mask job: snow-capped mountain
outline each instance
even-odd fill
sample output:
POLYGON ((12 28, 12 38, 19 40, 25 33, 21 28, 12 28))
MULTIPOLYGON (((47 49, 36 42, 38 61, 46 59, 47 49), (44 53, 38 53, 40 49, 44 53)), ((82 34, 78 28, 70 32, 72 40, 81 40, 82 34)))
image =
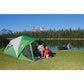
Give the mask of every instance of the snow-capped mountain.
POLYGON ((65 31, 66 30, 70 31, 70 28, 64 28, 63 30, 65 31))
POLYGON ((30 31, 38 32, 41 31, 48 31, 48 29, 46 28, 41 27, 43 26, 35 26, 37 27, 33 27, 30 31))
POLYGON ((8 34, 9 32, 9 34, 13 33, 12 30, 3 29, 0 31, 0 35, 4 34, 8 34))

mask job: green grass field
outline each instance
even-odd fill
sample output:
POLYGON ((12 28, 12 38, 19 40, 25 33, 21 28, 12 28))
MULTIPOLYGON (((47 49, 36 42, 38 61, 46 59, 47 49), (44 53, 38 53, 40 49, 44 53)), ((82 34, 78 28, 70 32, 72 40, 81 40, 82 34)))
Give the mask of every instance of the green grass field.
POLYGON ((84 50, 69 50, 55 51, 52 52, 56 53, 56 56, 52 58, 44 59, 46 60, 41 60, 36 62, 32 62, 23 60, 19 60, 10 56, 4 55, 3 54, 4 48, 1 48, 0 51, 0 70, 84 70, 84 50))

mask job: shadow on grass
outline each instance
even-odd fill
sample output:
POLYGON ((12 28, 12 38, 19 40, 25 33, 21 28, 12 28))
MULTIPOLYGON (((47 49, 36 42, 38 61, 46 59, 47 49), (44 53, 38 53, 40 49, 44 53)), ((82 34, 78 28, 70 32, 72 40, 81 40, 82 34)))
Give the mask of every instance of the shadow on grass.
POLYGON ((51 57, 57 56, 56 55, 56 53, 55 52, 51 52, 50 50, 49 55, 51 57))

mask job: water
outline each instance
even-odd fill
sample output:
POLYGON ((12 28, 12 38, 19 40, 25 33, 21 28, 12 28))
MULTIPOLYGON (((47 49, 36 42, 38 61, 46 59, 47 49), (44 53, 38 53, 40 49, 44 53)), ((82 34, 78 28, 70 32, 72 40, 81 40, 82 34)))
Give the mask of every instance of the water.
MULTIPOLYGON (((84 50, 84 48, 83 48, 71 47, 71 50, 84 50)), ((58 50, 58 47, 57 46, 51 47, 49 45, 49 49, 52 50, 58 50)))
POLYGON ((82 40, 83 41, 77 40, 71 41, 63 40, 65 41, 61 40, 57 41, 59 40, 55 41, 57 40, 46 40, 46 42, 50 50, 58 50, 58 47, 63 47, 61 46, 65 45, 65 48, 69 42, 70 42, 72 46, 71 49, 72 50, 84 50, 84 41, 82 40))

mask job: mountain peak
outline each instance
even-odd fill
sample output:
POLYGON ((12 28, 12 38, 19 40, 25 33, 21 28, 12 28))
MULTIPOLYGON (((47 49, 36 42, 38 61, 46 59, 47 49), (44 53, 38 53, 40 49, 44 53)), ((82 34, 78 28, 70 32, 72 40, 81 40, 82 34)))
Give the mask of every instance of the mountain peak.
POLYGON ((38 32, 41 31, 48 31, 48 29, 46 28, 44 28, 41 26, 36 25, 38 26, 32 28, 30 31, 38 32))
POLYGON ((11 30, 3 29, 0 31, 0 35, 5 34, 11 33, 10 34, 13 32, 11 30))

